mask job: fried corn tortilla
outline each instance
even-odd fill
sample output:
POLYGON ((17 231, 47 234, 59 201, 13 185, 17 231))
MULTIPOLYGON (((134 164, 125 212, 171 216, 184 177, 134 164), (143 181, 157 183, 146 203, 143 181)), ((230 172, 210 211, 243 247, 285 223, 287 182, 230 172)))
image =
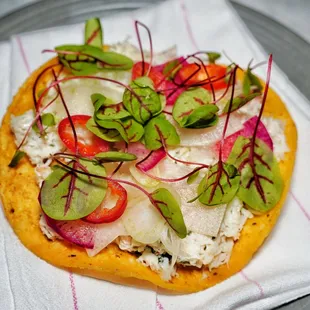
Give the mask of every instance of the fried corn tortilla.
MULTIPOLYGON (((173 277, 171 281, 164 281, 159 274, 138 262, 135 255, 121 250, 114 244, 110 245, 94 257, 89 257, 84 249, 64 241, 58 240, 52 242, 48 240, 40 230, 39 221, 41 210, 38 200, 39 188, 36 181, 34 168, 27 158, 23 159, 16 168, 9 168, 8 165, 16 150, 13 133, 10 128, 10 114, 19 115, 33 107, 32 89, 37 76, 47 67, 58 62, 56 58, 48 62, 31 74, 14 98, 3 120, 0 135, 0 192, 5 214, 15 232, 21 241, 30 251, 51 264, 61 268, 71 270, 76 273, 119 283, 131 283, 144 286, 148 281, 162 288, 175 291, 179 293, 190 293, 203 290, 221 282, 239 271, 245 267, 270 233, 278 218, 285 201, 289 187, 294 164, 297 140, 297 134, 295 125, 284 104, 276 93, 271 88, 269 91, 264 112, 264 116, 271 116, 285 121, 285 134, 289 152, 285 154, 285 158, 279 164, 282 176, 285 181, 284 189, 279 203, 270 211, 262 215, 255 216, 247 221, 241 233, 240 239, 234 245, 229 263, 209 271, 207 266, 201 269, 189 267, 178 266, 177 270, 178 276, 173 277)), ((47 83, 48 75, 40 83, 47 83)), ((238 72, 238 79, 242 78, 242 72, 238 72)))

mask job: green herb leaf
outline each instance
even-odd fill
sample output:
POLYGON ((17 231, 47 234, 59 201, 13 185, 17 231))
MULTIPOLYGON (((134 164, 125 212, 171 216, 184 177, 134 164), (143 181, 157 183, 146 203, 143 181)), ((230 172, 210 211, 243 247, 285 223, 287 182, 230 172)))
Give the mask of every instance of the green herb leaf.
POLYGON ((85 21, 85 44, 101 48, 103 47, 103 33, 101 25, 100 20, 99 18, 92 18, 85 21))
MULTIPOLYGON (((256 97, 261 95, 260 93, 256 92, 246 95, 242 95, 242 94, 234 98, 233 99, 232 105, 231 108, 231 112, 233 112, 237 110, 256 97)), ((228 113, 229 106, 230 102, 230 100, 228 100, 223 110, 224 113, 228 113)))
POLYGON ((248 75, 248 74, 245 73, 243 81, 242 88, 244 96, 248 96, 250 94, 251 88, 251 84, 250 79, 248 75))
POLYGON ((243 93, 246 97, 247 96, 251 93, 251 87, 254 86, 255 86, 254 93, 261 93, 263 88, 260 81, 252 72, 250 68, 248 68, 244 75, 243 84, 243 93))
MULTIPOLYGON (((65 168, 59 166, 52 171, 52 172, 43 183, 39 197, 43 211, 50 217, 57 220, 73 220, 83 218, 95 210, 100 204, 106 195, 107 185, 107 181, 82 174, 78 174, 65 168)), ((85 160, 81 160, 78 162, 72 162, 68 164, 71 167, 78 170, 87 171, 91 174, 95 174, 101 176, 106 176, 105 168, 93 162, 85 160)))
POLYGON ((101 127, 95 122, 94 118, 90 118, 86 124, 87 129, 89 130, 97 136, 102 139, 107 141, 112 142, 122 141, 123 139, 119 132, 117 130, 113 129, 108 129, 101 127))
POLYGON ((283 189, 283 182, 278 164, 273 153, 267 145, 259 139, 255 139, 255 143, 250 139, 239 136, 234 145, 227 162, 236 166, 241 176, 241 181, 239 190, 237 196, 243 201, 252 209, 258 212, 266 212, 273 208, 278 202, 280 200, 283 189))
POLYGON ((101 49, 97 47, 88 45, 64 45, 54 48, 58 52, 58 56, 61 62, 68 68, 69 68, 74 75, 86 75, 93 74, 99 71, 104 70, 126 70, 131 69, 133 65, 133 61, 131 59, 124 55, 113 52, 105 52, 101 49), (61 53, 63 52, 74 52, 71 54, 61 53))
POLYGON ((218 58, 219 59, 221 56, 221 54, 217 52, 207 52, 206 55, 207 53, 209 63, 214 64, 218 58))
POLYGON ((142 137, 144 133, 144 130, 142 125, 136 121, 131 117, 127 117, 129 118, 122 119, 100 120, 97 119, 96 122, 99 126, 108 129, 113 129, 119 132, 120 135, 127 143, 139 141, 142 137))
POLYGON ((180 207, 178 203, 171 193, 165 188, 159 188, 150 194, 154 201, 156 205, 160 210, 162 214, 169 224, 175 231, 180 238, 185 238, 187 234, 187 230, 184 221, 182 213, 180 207))
POLYGON ((199 175, 200 171, 196 171, 194 174, 190 175, 187 179, 187 184, 189 184, 189 185, 193 183, 197 178, 199 175))
POLYGON ((165 64, 163 71, 163 74, 166 75, 169 73, 169 77, 168 75, 167 78, 172 79, 175 77, 176 73, 180 70, 182 66, 179 59, 174 59, 165 64))
POLYGON ((11 168, 13 168, 17 166, 19 162, 26 154, 25 152, 18 150, 17 150, 14 155, 11 161, 8 166, 11 168))
POLYGON ((236 168, 232 165, 227 164, 220 161, 218 163, 210 167, 207 175, 203 178, 198 187, 199 201, 204 204, 209 206, 223 204, 230 202, 236 194, 238 190, 240 182, 240 176, 236 168))
POLYGON ((211 98, 209 92, 203 88, 199 88, 191 89, 184 92, 178 97, 172 111, 173 117, 178 124, 182 127, 189 128, 204 128, 212 126, 216 124, 218 119, 216 114, 219 110, 217 106, 212 104, 208 104, 211 98))
MULTIPOLYGON (((55 126, 56 124, 55 118, 53 114, 51 113, 45 113, 47 114, 42 114, 41 117, 42 125, 48 127, 55 126)), ((32 128, 36 133, 39 133, 39 129, 37 125, 38 124, 34 124, 32 128)))
POLYGON ((126 118, 130 116, 131 116, 129 112, 125 110, 122 104, 122 103, 115 104, 113 101, 107 98, 104 95, 96 93, 91 95, 91 99, 95 109, 94 116, 96 120, 102 120, 121 119, 126 118))
POLYGON ((256 86, 257 90, 257 91, 261 92, 263 89, 263 87, 258 77, 257 78, 249 68, 248 70, 248 75, 252 86, 256 86))
POLYGON ((102 94, 98 93, 95 93, 91 95, 91 99, 95 109, 95 113, 99 111, 101 107, 107 107, 115 104, 112 100, 106 97, 102 94))
POLYGON ((116 151, 107 151, 109 152, 104 152, 96 154, 95 157, 99 162, 119 162, 132 161, 137 159, 136 155, 129 153, 122 152, 116 151))
POLYGON ((174 127, 166 118, 162 113, 150 120, 144 128, 145 132, 144 136, 145 144, 146 148, 150 150, 156 150, 162 147, 162 140, 164 140, 166 145, 173 146, 177 146, 180 142, 180 138, 174 127))
POLYGON ((126 89, 123 96, 123 103, 125 107, 129 112, 135 119, 137 121, 142 124, 146 122, 152 117, 160 113, 162 109, 162 105, 160 97, 154 89, 153 83, 151 79, 145 76, 143 76, 131 82, 130 86, 136 95, 134 95, 130 90, 126 89))

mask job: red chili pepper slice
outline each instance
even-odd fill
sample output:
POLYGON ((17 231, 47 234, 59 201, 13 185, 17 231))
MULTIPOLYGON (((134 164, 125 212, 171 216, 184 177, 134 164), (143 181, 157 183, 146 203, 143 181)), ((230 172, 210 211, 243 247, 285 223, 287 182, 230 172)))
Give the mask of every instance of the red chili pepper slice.
POLYGON ((108 188, 111 194, 112 195, 107 194, 103 201, 98 208, 86 217, 84 219, 89 222, 94 223, 107 223, 112 222, 116 220, 124 213, 127 203, 127 193, 126 189, 116 182, 108 180, 108 188), (106 208, 107 200, 111 199, 111 195, 113 196, 119 196, 114 207, 110 209, 106 208))

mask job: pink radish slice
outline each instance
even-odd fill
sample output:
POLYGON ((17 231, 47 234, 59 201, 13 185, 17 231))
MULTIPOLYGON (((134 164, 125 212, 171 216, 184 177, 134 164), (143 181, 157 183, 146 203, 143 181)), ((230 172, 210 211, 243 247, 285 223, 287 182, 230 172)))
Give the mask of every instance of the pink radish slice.
POLYGON ((131 153, 137 156, 137 160, 141 160, 147 156, 149 154, 150 150, 146 149, 145 145, 140 142, 133 142, 135 143, 130 143, 128 146, 127 152, 130 153, 131 153))
MULTIPOLYGON (((243 124, 243 129, 240 130, 229 136, 224 139, 224 145, 222 151, 222 158, 224 161, 228 158, 236 140, 240 135, 245 137, 248 138, 253 136, 257 120, 257 116, 254 116, 243 124)), ((272 151, 273 149, 273 143, 271 138, 264 124, 260 121, 259 123, 256 137, 265 142, 272 151)), ((215 151, 218 152, 220 147, 220 141, 218 141, 215 145, 215 151)))
POLYGON ((164 148, 161 148, 157 150, 152 152, 152 154, 144 161, 137 165, 137 169, 138 167, 141 171, 146 172, 155 167, 166 155, 164 148))
POLYGON ((95 236, 97 228, 95 224, 91 224, 82 220, 64 221, 55 220, 45 215, 46 223, 58 234, 65 240, 87 249, 93 249, 95 244, 95 236))

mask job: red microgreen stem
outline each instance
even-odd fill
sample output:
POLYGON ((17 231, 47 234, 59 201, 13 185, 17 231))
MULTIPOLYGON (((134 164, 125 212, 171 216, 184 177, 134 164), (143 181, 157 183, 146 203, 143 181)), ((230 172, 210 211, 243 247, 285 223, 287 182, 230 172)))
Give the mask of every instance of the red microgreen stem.
MULTIPOLYGON (((36 100, 37 85, 40 79, 46 72, 52 68, 53 68, 60 65, 59 62, 58 64, 54 64, 49 66, 42 71, 37 77, 34 83, 34 85, 32 89, 32 94, 35 108, 36 112, 38 112, 37 99, 36 100)), ((44 130, 43 127, 41 119, 41 116, 40 116, 37 122, 37 125, 41 135, 42 135, 44 130)), ((58 96, 58 95, 59 94, 55 95, 58 96)))
POLYGON ((212 84, 210 76, 209 74, 204 63, 200 58, 195 55, 193 56, 192 57, 200 62, 203 68, 208 80, 209 80, 210 84, 211 91, 212 93, 213 101, 215 101, 216 100, 214 87, 213 86, 213 82, 212 84))
MULTIPOLYGON (((273 58, 272 54, 270 54, 268 61, 267 75, 265 87, 260 110, 256 124, 253 135, 253 141, 254 141, 256 136, 259 124, 262 116, 266 101, 269 88, 271 73, 272 64, 273 58)), ((254 145, 255 143, 253 142, 253 148, 254 150, 254 145)))
POLYGON ((135 23, 135 29, 138 41, 139 47, 141 52, 142 64, 142 76, 144 75, 145 71, 145 61, 143 48, 139 30, 138 26, 140 26, 144 28, 147 32, 149 40, 150 48, 150 63, 146 76, 148 76, 152 67, 153 59, 153 46, 151 33, 148 27, 144 24, 143 23, 136 20, 135 23))
POLYGON ((138 166, 136 166, 137 169, 149 177, 156 180, 164 182, 171 183, 178 182, 188 178, 190 176, 194 174, 202 169, 207 168, 203 166, 199 167, 196 168, 187 174, 178 178, 164 178, 155 176, 148 172, 144 171, 138 166))
MULTIPOLYGON (((70 125, 71 126, 74 138, 74 146, 75 154, 78 154, 78 140, 75 127, 72 120, 69 110, 65 101, 59 84, 54 85, 57 89, 60 97, 68 118, 70 125)), ((58 81, 57 77, 55 73, 54 69, 52 69, 53 75, 56 83, 58 81)))
POLYGON ((227 114, 224 127, 223 130, 222 138, 221 140, 219 152, 219 162, 222 162, 222 149, 224 145, 224 141, 226 133, 228 126, 230 116, 234 97, 235 84, 236 76, 236 72, 238 68, 238 66, 236 65, 233 70, 232 75, 232 90, 229 105, 227 114))

